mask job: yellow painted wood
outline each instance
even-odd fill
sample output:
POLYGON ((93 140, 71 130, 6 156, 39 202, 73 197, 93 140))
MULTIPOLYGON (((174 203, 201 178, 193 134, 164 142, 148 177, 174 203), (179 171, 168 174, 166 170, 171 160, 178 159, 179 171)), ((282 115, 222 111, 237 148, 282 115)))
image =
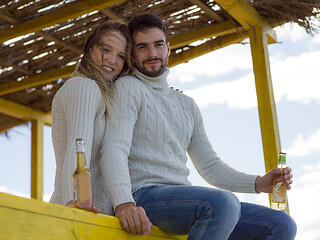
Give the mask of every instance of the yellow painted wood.
POLYGON ((43 122, 42 122, 38 120, 32 120, 31 123, 31 198, 33 198, 41 200, 43 199, 43 126, 44 126, 43 122))
POLYGON ((129 240, 133 239, 150 240, 163 240, 174 239, 185 240, 187 236, 176 236, 165 232, 154 226, 149 236, 135 236, 126 232, 122 228, 118 219, 114 217, 101 214, 97 214, 56 204, 47 203, 34 199, 28 199, 2 193, 0 193, 0 236, 8 240, 70 240, 68 239, 103 240, 109 239, 116 240, 129 240))
POLYGON ((115 4, 124 1, 122 0, 84 0, 82 1, 78 1, 66 7, 61 8, 52 13, 44 15, 26 22, 16 25, 11 28, 5 29, 7 30, 0 31, 0 44, 10 39, 26 34, 39 31, 47 27, 57 24, 65 22, 70 19, 75 18, 87 13, 105 8, 115 4))
POLYGON ((11 82, 3 84, 0 85, 0 96, 8 94, 14 92, 29 88, 48 83, 55 81, 60 78, 63 78, 71 76, 75 69, 75 66, 70 66, 62 68, 56 69, 55 69, 44 72, 43 73, 32 76, 21 81, 11 82))
POLYGON ((276 34, 272 28, 246 0, 216 0, 217 3, 226 11, 246 29, 249 30, 254 26, 260 26, 264 28, 268 36, 268 39, 269 43, 273 43, 277 42, 276 34))
MULTIPOLYGON (((258 104, 260 124, 263 148, 264 152, 265 166, 267 172, 277 167, 278 157, 281 147, 278 125, 276 109, 273 91, 272 81, 270 69, 267 36, 266 32, 262 28, 256 27, 251 31, 249 31, 251 49, 255 79, 256 89, 258 104)), ((289 212, 288 204, 285 212, 289 212)), ((270 193, 269 195, 269 201, 270 199, 270 193)))
POLYGON ((194 31, 171 38, 168 39, 168 43, 169 42, 172 49, 184 46, 196 41, 201 40, 208 38, 222 36, 222 35, 234 33, 243 31, 242 27, 236 24, 235 22, 231 21, 226 21, 228 22, 224 22, 212 25, 209 25, 211 26, 200 29, 194 30, 194 31))
POLYGON ((185 51, 177 55, 173 56, 173 55, 170 57, 168 66, 171 67, 175 66, 179 64, 188 62, 190 60, 208 53, 221 48, 225 47, 234 43, 238 43, 247 38, 248 37, 247 33, 237 33, 235 34, 231 34, 228 36, 221 39, 218 44, 211 41, 207 42, 203 44, 185 51))
POLYGON ((51 118, 51 114, 49 113, 44 113, 25 106, 23 105, 12 102, 11 101, 0 98, 0 113, 20 119, 28 121, 35 120, 39 120, 43 122, 45 124, 51 126, 52 119, 51 118))

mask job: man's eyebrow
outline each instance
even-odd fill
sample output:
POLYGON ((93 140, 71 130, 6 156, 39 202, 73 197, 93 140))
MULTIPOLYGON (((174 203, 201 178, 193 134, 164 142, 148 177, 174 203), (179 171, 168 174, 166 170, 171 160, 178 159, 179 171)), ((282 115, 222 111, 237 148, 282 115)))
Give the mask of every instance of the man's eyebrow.
MULTIPOLYGON (((141 46, 145 46, 149 44, 147 43, 142 43, 144 42, 140 43, 139 43, 134 46, 136 47, 141 46)), ((162 40, 156 40, 158 41, 153 42, 153 44, 159 43, 163 43, 166 41, 162 40)))

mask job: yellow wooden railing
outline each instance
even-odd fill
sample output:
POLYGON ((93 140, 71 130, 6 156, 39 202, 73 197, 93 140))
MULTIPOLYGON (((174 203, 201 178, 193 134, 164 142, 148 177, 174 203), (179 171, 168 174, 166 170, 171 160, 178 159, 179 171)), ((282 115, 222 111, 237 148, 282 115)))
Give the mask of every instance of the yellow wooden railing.
POLYGON ((143 240, 148 239, 153 240, 176 239, 185 240, 188 236, 178 236, 167 233, 154 226, 150 235, 146 236, 137 236, 127 233, 121 226, 119 220, 115 217, 99 214, 51 203, 47 203, 36 199, 29 199, 2 193, 0 193, 0 239, 13 240, 101 240, 124 240, 139 239, 143 240))

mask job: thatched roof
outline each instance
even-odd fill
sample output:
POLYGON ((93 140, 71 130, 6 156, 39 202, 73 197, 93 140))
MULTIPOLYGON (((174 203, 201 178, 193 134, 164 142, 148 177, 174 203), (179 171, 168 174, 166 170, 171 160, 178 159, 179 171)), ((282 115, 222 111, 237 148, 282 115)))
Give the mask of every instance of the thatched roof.
MULTIPOLYGON (((0 54, 0 133, 28 121, 6 115, 1 113, 1 104, 16 103, 41 112, 48 113, 51 109, 52 98, 68 77, 79 58, 84 41, 90 33, 91 29, 111 18, 127 21, 134 16, 146 12, 151 12, 157 14, 164 20, 168 30, 168 37, 173 47, 170 62, 171 66, 181 63, 205 53, 230 44, 241 41, 247 37, 247 27, 237 19, 218 4, 225 1, 203 0, 133 0, 129 1, 105 0, 84 0, 80 1, 70 0, 9 0, 0 2, 0 37, 1 41, 0 54), (190 42, 205 38, 201 45, 195 45, 190 42)), ((294 22, 305 28, 308 33, 313 33, 318 30, 320 26, 312 25, 310 20, 319 14, 320 0, 250 0, 249 3, 271 27, 290 22, 294 22)))

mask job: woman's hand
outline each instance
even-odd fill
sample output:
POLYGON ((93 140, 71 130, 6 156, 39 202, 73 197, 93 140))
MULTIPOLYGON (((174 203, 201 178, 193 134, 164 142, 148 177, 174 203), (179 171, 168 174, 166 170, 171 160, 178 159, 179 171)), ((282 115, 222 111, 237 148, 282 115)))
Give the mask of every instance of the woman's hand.
MULTIPOLYGON (((93 206, 92 205, 91 211, 95 213, 100 213, 101 211, 93 206)), ((71 207, 75 207, 73 201, 74 200, 71 200, 65 205, 71 207)))

